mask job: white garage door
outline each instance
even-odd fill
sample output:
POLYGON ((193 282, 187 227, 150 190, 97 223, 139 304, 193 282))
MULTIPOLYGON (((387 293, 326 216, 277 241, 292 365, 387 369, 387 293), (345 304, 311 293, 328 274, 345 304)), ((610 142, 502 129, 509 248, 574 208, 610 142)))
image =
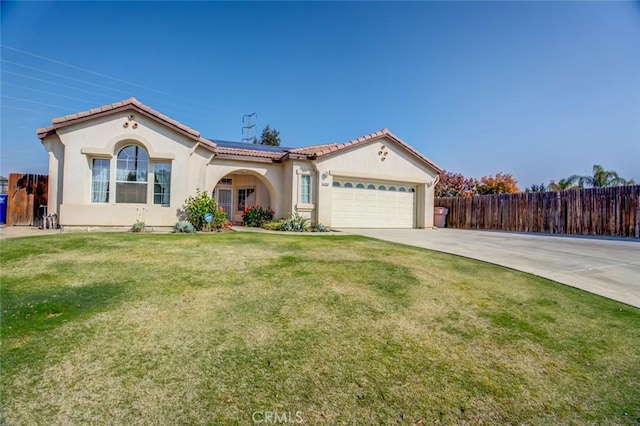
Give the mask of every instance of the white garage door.
POLYGON ((416 221, 416 195, 414 187, 389 183, 366 182, 355 180, 334 180, 332 191, 332 227, 353 228, 357 227, 368 228, 414 228, 416 221))

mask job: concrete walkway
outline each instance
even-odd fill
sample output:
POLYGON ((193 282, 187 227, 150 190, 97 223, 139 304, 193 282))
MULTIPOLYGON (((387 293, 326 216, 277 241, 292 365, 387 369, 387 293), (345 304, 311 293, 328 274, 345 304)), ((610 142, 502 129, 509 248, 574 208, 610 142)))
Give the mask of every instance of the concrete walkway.
POLYGON ((576 236, 557 236, 541 234, 533 234, 445 229, 345 229, 341 232, 367 236, 384 240, 416 246, 476 259, 523 271, 543 277, 640 308, 640 240, 603 238, 591 238, 576 236))
POLYGON ((60 233, 60 230, 48 229, 38 229, 37 227, 29 226, 0 226, 0 240, 8 238, 24 237, 31 236, 38 236, 45 235, 56 234, 60 233))

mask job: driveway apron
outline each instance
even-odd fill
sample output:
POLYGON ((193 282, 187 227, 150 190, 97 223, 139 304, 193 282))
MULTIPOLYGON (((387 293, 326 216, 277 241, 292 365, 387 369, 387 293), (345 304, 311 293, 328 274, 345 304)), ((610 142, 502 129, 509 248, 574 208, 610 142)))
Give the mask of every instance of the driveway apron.
POLYGON ((343 229, 342 232, 371 237, 393 242, 416 246, 485 261, 540 276, 640 308, 640 240, 535 234, 446 229, 343 229))

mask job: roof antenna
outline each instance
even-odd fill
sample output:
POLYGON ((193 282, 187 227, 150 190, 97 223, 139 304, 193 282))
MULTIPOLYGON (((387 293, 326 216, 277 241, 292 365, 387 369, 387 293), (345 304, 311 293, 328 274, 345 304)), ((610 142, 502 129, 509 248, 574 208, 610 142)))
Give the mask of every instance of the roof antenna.
POLYGON ((251 138, 251 132, 256 128, 256 124, 252 124, 252 119, 257 120, 257 113, 252 113, 243 115, 242 121, 244 125, 246 120, 247 125, 242 127, 242 131, 243 137, 246 129, 247 136, 242 139, 242 143, 246 141, 250 143, 254 142, 255 136, 251 138))

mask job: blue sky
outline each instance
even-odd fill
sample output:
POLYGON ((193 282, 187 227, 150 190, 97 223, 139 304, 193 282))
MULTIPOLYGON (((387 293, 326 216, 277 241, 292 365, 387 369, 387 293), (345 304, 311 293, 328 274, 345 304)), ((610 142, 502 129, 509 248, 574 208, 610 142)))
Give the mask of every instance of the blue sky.
POLYGON ((47 156, 34 130, 50 124, 52 118, 133 97, 214 139, 242 140, 242 114, 257 112, 259 130, 268 124, 280 131, 283 145, 296 146, 348 140, 386 127, 444 168, 475 177, 502 172, 514 174, 522 188, 577 173, 588 174, 594 162, 640 181, 640 2, 509 2, 195 3, 126 3, 122 2, 22 3, 1 2, 1 175, 13 172, 47 173, 47 156))

